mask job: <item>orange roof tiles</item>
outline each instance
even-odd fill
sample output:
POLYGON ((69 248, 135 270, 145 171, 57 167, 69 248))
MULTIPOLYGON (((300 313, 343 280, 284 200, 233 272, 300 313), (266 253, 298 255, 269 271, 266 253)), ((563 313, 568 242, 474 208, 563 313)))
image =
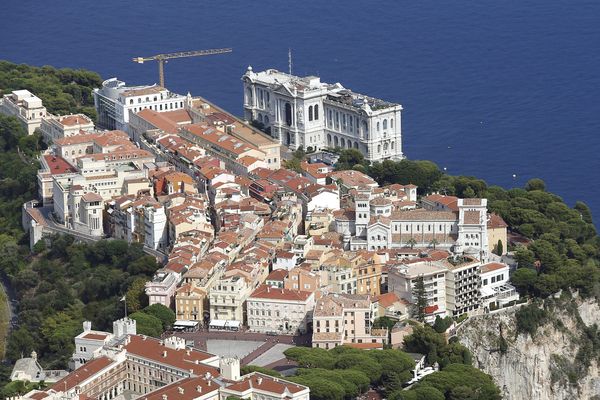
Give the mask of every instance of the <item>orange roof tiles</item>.
POLYGON ((249 298, 271 299, 274 300, 301 301, 305 301, 313 294, 310 292, 302 291, 271 287, 263 284, 256 289, 249 298))
POLYGON ((85 364, 57 382, 52 385, 51 389, 58 391, 62 391, 69 390, 80 384, 89 378, 107 367, 114 362, 114 361, 107 357, 100 357, 89 361, 85 364))

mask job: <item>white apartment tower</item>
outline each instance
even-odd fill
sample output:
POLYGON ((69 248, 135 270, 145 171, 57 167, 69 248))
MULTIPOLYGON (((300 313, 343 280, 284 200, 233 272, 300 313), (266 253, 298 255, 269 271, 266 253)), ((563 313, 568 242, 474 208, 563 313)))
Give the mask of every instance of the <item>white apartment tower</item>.
POLYGON ((340 83, 330 84, 321 82, 319 77, 314 76, 300 77, 288 74, 272 69, 256 73, 249 66, 242 78, 244 89, 244 112, 246 120, 259 122, 269 129, 272 136, 291 149, 296 149, 300 147, 318 149, 330 147, 353 148, 360 150, 368 161, 397 160, 404 158, 402 151, 401 122, 402 106, 356 93, 343 87, 340 83))

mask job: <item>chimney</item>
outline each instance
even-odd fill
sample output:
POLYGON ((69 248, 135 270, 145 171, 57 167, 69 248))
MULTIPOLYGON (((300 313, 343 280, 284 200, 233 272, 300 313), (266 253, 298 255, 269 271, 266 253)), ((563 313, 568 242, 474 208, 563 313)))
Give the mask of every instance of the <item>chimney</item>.
POLYGON ((178 387, 178 393, 180 394, 184 394, 184 388, 180 387, 178 387))
POLYGON ((201 393, 202 392, 202 388, 201 385, 197 385, 196 388, 197 392, 201 393))
POLYGON ((257 376, 257 384, 259 385, 263 384, 262 383, 263 378, 259 376, 258 378, 257 376))
POLYGON ((168 400, 168 396, 165 394, 162 395, 162 400, 168 400))
POLYGON ((167 351, 166 350, 162 352, 164 353, 162 354, 163 358, 166 358, 167 356, 167 351))

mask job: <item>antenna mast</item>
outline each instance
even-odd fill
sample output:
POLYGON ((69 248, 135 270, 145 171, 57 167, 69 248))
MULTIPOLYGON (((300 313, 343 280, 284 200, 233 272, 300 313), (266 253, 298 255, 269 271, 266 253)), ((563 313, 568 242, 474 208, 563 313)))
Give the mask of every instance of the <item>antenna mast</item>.
POLYGON ((290 47, 288 50, 288 62, 289 74, 292 75, 292 52, 290 47))

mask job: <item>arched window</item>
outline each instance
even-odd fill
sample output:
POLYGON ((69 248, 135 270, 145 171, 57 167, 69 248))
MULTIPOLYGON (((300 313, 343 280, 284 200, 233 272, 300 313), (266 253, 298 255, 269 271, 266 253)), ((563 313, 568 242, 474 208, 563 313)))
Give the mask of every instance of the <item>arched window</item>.
POLYGON ((378 121, 376 125, 376 129, 379 133, 380 129, 380 124, 378 121))
POLYGON ((332 139, 330 134, 327 134, 327 139, 328 145, 332 145, 331 144, 332 139))
POLYGON ((342 137, 340 142, 341 144, 342 149, 344 146, 345 148, 346 142, 345 144, 345 139, 343 138, 342 137))
POLYGON ((339 145, 338 137, 336 136, 334 136, 334 146, 336 147, 340 146, 339 145))
POLYGON ((394 143, 393 140, 390 144, 392 151, 394 148, 394 143))
POLYGON ((381 153, 381 145, 378 145, 377 150, 378 153, 381 153))
POLYGON ((247 88, 246 93, 246 100, 247 104, 252 104, 252 92, 250 88, 247 88))
POLYGON ((285 117, 286 123, 289 127, 290 126, 292 125, 292 115, 291 104, 286 102, 285 107, 285 117))
POLYGON ((265 115, 264 118, 264 123, 265 125, 269 124, 269 120, 270 121, 268 116, 265 115))
POLYGON ((387 151, 388 149, 388 143, 384 143, 384 151, 387 151))
POLYGON ((262 114, 258 114, 258 118, 259 122, 263 123, 261 122, 263 122, 263 118, 262 114))
POLYGON ((314 106, 314 120, 318 120, 319 118, 319 106, 318 104, 314 106))
POLYGON ((308 117, 309 121, 312 121, 313 119, 313 106, 309 106, 308 111, 308 117))
POLYGON ((358 141, 357 143, 355 140, 354 144, 354 148, 358 149, 359 147, 358 141))
POLYGON ((384 119, 383 122, 383 128, 384 130, 387 129, 387 119, 384 119))
POLYGON ((393 128, 394 126, 394 121, 392 117, 390 120, 390 128, 393 128))

